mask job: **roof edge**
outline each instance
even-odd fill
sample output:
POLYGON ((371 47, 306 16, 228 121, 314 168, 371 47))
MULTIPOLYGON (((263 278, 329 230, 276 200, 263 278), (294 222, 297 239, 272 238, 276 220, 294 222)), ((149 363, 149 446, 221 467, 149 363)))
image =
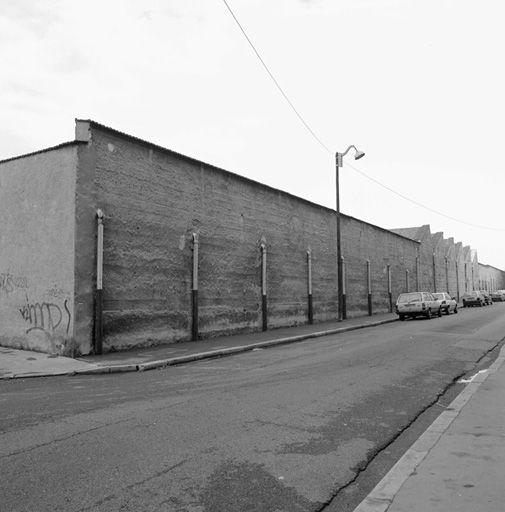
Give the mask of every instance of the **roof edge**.
POLYGON ((484 267, 491 268, 500 272, 505 272, 505 271, 499 268, 492 265, 483 263, 479 261, 478 263, 479 265, 484 267))

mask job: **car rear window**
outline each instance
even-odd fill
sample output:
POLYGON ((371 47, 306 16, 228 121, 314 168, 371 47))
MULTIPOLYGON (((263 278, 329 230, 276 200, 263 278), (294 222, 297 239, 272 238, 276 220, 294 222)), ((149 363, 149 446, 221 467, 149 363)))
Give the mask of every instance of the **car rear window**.
POLYGON ((400 303, 405 303, 410 302, 421 301, 421 294, 419 293, 404 293, 399 296, 398 301, 400 303))

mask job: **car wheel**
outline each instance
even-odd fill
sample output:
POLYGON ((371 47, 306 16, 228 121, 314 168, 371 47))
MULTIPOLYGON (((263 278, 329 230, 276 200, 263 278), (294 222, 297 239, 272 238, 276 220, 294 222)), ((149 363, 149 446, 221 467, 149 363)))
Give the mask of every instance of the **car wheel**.
POLYGON ((454 314, 457 314, 458 313, 458 309, 456 305, 454 309, 454 314))
POLYGON ((426 314, 426 317, 428 320, 432 318, 431 312, 431 308, 428 308, 428 310, 426 314))
POLYGON ((399 316, 399 320, 402 321, 406 320, 405 319, 405 315, 404 314, 400 314, 399 316))

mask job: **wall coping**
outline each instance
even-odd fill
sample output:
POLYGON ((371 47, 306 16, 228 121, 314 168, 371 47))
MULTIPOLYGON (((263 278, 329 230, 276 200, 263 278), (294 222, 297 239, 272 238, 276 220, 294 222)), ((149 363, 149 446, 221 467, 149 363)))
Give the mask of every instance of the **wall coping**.
POLYGON ((0 164, 27 157, 28 157, 44 153, 70 146, 86 144, 87 143, 79 140, 72 140, 74 141, 69 141, 61 143, 55 146, 53 146, 16 156, 7 158, 7 159, 0 160, 0 164))

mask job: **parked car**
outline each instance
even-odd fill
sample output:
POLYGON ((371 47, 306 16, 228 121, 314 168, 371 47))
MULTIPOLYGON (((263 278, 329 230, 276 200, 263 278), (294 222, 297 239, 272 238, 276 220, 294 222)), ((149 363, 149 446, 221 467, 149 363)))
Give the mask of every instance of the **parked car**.
POLYGON ((440 301, 442 310, 444 312, 448 315, 453 311, 456 315, 458 312, 457 305, 457 301, 446 292, 438 292, 433 294, 433 296, 440 301))
POLYGON ((490 292, 488 292, 484 290, 480 290, 480 292, 483 296, 485 300, 485 305, 491 305, 493 302, 491 297, 489 293, 490 292))
POLYGON ((493 302, 500 302, 505 301, 505 293, 501 290, 496 290, 498 291, 494 291, 490 292, 491 300, 492 298, 493 302))
POLYGON ((433 315, 441 316, 442 311, 440 302, 429 292, 410 292, 400 294, 396 303, 396 312, 399 316, 399 319, 403 321, 408 317, 424 316, 428 319, 431 319, 433 315))
POLYGON ((478 306, 480 307, 485 305, 485 299, 483 295, 478 291, 474 291, 470 292, 466 292, 462 297, 463 307, 478 306))

